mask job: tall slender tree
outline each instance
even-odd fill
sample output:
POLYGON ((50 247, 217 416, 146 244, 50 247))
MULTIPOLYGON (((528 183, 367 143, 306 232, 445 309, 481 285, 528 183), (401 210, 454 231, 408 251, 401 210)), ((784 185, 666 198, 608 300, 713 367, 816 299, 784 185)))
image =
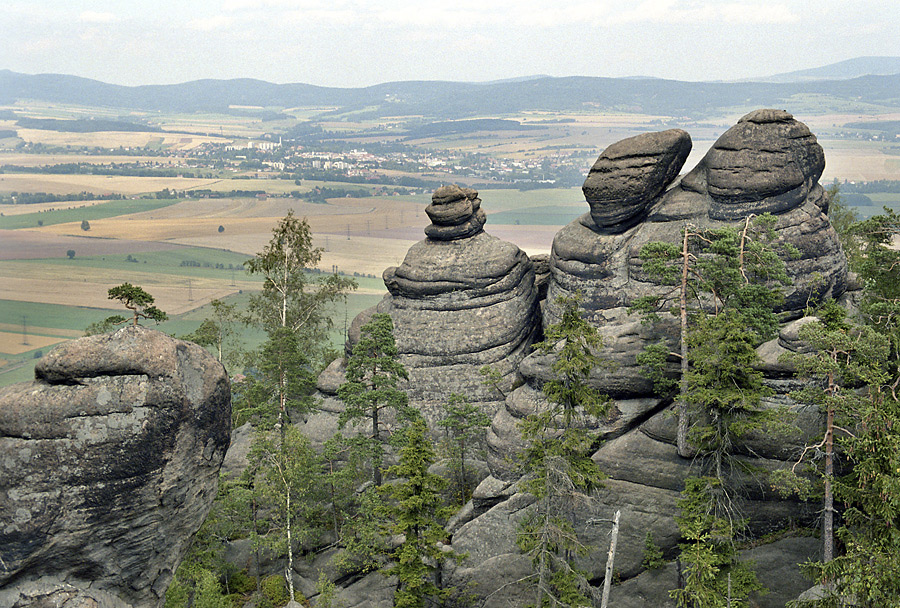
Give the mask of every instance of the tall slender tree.
POLYGON ((573 556, 587 554, 591 549, 578 539, 570 516, 576 502, 589 500, 593 491, 600 486, 603 475, 591 457, 597 439, 589 431, 593 420, 607 411, 610 400, 588 384, 591 372, 604 363, 595 353, 603 344, 598 332, 579 315, 578 298, 561 298, 560 303, 563 311, 559 322, 547 328, 545 341, 535 347, 554 357, 553 377, 544 384, 544 392, 548 399, 547 408, 526 417, 519 426, 527 446, 521 456, 527 475, 524 488, 537 499, 523 519, 517 535, 517 544, 522 551, 531 557, 535 572, 535 606, 542 608, 546 603, 572 606, 589 605, 592 590, 585 576, 571 564, 573 556))
POLYGON ((370 434, 364 439, 373 470, 373 480, 376 486, 380 486, 383 480, 383 463, 385 447, 391 438, 391 421, 386 417, 389 412, 395 423, 409 417, 408 395, 399 387, 400 381, 408 378, 407 371, 400 361, 393 333, 393 324, 390 316, 384 313, 376 313, 369 322, 363 325, 358 343, 354 345, 346 366, 346 382, 339 387, 338 396, 344 401, 345 407, 339 418, 339 424, 342 428, 349 423, 356 425, 367 424, 370 428, 370 434))

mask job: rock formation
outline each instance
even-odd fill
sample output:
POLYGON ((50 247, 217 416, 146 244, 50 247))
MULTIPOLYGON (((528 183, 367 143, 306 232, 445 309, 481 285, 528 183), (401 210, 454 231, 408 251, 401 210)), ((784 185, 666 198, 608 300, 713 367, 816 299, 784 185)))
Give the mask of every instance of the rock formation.
MULTIPOLYGON (((610 518, 616 509, 623 510, 616 569, 622 579, 636 581, 614 592, 613 598, 640 589, 643 539, 648 530, 663 549, 671 555, 679 536, 672 514, 685 477, 691 474, 692 461, 678 457, 674 448, 675 420, 666 401, 656 397, 634 360, 645 345, 666 338, 674 345, 677 328, 644 325, 626 309, 637 298, 658 292, 661 288, 641 272, 640 247, 651 241, 679 242, 683 227, 712 228, 732 224, 752 214, 774 213, 777 238, 796 247, 800 256, 785 259, 792 283, 786 290, 782 317, 798 319, 810 296, 840 296, 847 286, 847 268, 839 242, 825 215, 827 204, 818 180, 824 167, 824 153, 807 127, 782 110, 758 110, 747 115, 720 137, 699 165, 669 189, 690 149, 689 136, 678 130, 642 135, 618 142, 603 152, 585 181, 584 193, 591 211, 562 229, 554 240, 550 261, 550 282, 543 308, 545 325, 557 322, 560 313, 556 297, 582 294, 582 315, 598 326, 606 341, 601 355, 614 364, 610 370, 596 370, 591 385, 615 398, 613 413, 595 429, 605 441, 593 458, 610 478, 595 510, 579 514, 576 525, 579 535, 598 549, 579 565, 599 580, 605 567, 606 533, 584 525, 589 518, 610 518)), ((532 352, 518 367, 524 383, 511 393, 493 421, 488 437, 492 475, 476 492, 476 505, 467 521, 453 535, 453 549, 469 552, 470 558, 448 578, 456 583, 475 583, 482 597, 492 593, 488 606, 517 601, 517 585, 503 586, 529 572, 514 544, 516 524, 528 495, 516 493, 515 455, 521 445, 517 422, 542 404, 541 384, 549 377, 550 357, 532 352), (482 577, 479 572, 505 563, 504 576, 482 577)), ((754 478, 734 479, 744 498, 743 510, 753 534, 764 534, 798 520, 812 521, 814 514, 809 505, 780 499, 754 478)), ((784 439, 756 436, 739 448, 748 464, 768 471, 784 466, 797 449, 821 427, 818 413, 794 405, 803 434, 784 439)), ((769 405, 792 405, 785 393, 797 386, 776 359, 780 353, 802 347, 796 337, 799 321, 783 328, 779 338, 758 348, 769 385, 777 391, 769 405)), ((672 589, 675 579, 665 582, 672 589)))
POLYGON ((174 570, 186 550, 189 539, 205 518, 216 492, 219 468, 229 443, 230 417, 230 386, 223 367, 203 348, 142 327, 128 326, 116 332, 73 341, 56 348, 36 364, 36 381, 7 387, 0 394, 0 605, 19 608, 51 606, 153 608, 160 606, 174 570))
MULTIPOLYGON (((507 387, 511 384, 518 366, 539 330, 538 290, 532 261, 516 246, 484 233, 485 215, 476 191, 452 185, 436 190, 426 211, 432 222, 425 230, 428 238, 413 245, 400 266, 385 269, 383 278, 389 292, 375 308, 363 313, 354 320, 350 330, 350 344, 355 343, 360 327, 376 312, 388 313, 393 320, 395 337, 401 358, 410 375, 407 391, 411 400, 433 421, 437 419, 439 407, 451 393, 460 393, 494 414, 503 396, 487 387, 479 370, 486 365, 493 365, 501 374, 507 387)), ((332 368, 318 383, 323 392, 333 394, 341 381, 340 368, 332 368)))

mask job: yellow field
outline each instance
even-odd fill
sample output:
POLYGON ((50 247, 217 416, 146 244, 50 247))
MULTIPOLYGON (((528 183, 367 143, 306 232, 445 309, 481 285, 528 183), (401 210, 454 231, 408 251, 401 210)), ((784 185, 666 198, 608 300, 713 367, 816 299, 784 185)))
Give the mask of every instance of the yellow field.
POLYGON ((0 211, 6 216, 12 216, 46 211, 52 209, 66 209, 81 208, 109 202, 108 200, 93 200, 91 201, 69 201, 61 202, 39 203, 23 205, 0 205, 0 211))
POLYGON ((67 338, 56 337, 38 336, 29 334, 27 337, 28 344, 22 344, 23 338, 22 333, 0 332, 0 352, 11 355, 15 355, 30 351, 36 348, 42 348, 62 342, 67 338))
MULTIPOLYGON (((32 332, 38 334, 51 334, 55 336, 76 337, 81 337, 84 332, 79 330, 72 330, 34 326, 29 325, 28 328, 29 336, 32 332)), ((12 332, 13 333, 17 332, 21 333, 22 328, 22 324, 0 323, 0 331, 12 332)))
POLYGON ((28 142, 57 146, 90 147, 144 147, 151 144, 163 145, 171 149, 188 150, 209 142, 220 143, 231 143, 232 139, 224 137, 215 137, 177 133, 155 132, 117 132, 109 131, 86 133, 77 133, 17 128, 18 136, 28 142))
POLYGON ((8 164, 31 167, 73 163, 92 164, 131 163, 155 163, 160 165, 175 166, 184 164, 184 159, 180 157, 128 156, 97 155, 41 154, 26 154, 13 151, 0 152, 0 165, 8 164))
POLYGON ((111 193, 127 195, 136 195, 157 192, 165 188, 183 190, 208 187, 220 180, 193 178, 183 178, 79 175, 75 174, 57 175, 7 173, 9 174, 0 174, 0 191, 43 192, 54 194, 67 194, 85 191, 97 194, 111 193))

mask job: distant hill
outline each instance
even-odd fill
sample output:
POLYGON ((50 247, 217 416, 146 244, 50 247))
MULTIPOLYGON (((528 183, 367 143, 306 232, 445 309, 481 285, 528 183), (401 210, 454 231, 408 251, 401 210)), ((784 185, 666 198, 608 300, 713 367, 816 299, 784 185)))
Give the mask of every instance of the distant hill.
POLYGON ((778 74, 760 78, 748 79, 749 81, 764 82, 792 83, 819 80, 832 80, 849 79, 871 75, 893 75, 900 74, 900 57, 874 57, 859 57, 820 67, 778 74))
POLYGON ((73 76, 48 74, 28 75, 0 69, 0 105, 22 100, 171 112, 248 112, 232 106, 259 106, 271 113, 273 108, 324 107, 323 116, 354 112, 362 118, 420 115, 430 119, 444 120, 518 113, 527 110, 567 111, 602 110, 699 118, 750 107, 797 107, 797 96, 810 95, 822 96, 844 107, 862 104, 900 108, 900 75, 876 76, 791 83, 765 82, 685 82, 676 80, 584 77, 541 77, 476 84, 440 81, 411 81, 387 83, 361 88, 333 88, 302 84, 274 84, 254 79, 200 80, 181 84, 126 87, 73 76))

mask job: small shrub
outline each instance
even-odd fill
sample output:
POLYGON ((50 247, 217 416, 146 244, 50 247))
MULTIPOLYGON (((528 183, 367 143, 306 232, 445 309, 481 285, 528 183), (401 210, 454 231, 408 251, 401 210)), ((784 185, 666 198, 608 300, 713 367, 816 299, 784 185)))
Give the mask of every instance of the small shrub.
POLYGON ((261 587, 262 595, 270 604, 276 608, 280 608, 286 605, 289 600, 289 595, 284 578, 278 574, 273 574, 262 580, 261 587))
POLYGON ((655 543, 651 533, 648 531, 646 535, 643 555, 642 566, 648 569, 655 569, 662 568, 666 563, 661 548, 655 543))
POLYGON ((224 226, 223 225, 219 225, 218 227, 218 231, 219 233, 223 233, 225 230, 224 226))

